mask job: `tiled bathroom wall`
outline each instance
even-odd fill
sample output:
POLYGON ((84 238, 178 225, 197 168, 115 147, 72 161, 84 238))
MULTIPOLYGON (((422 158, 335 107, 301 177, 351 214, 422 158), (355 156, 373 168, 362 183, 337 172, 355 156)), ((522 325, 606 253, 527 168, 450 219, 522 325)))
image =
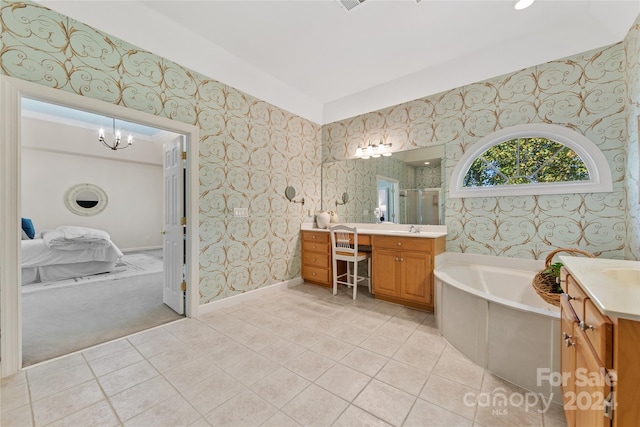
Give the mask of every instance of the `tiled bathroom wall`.
POLYGON ((0 57, 2 74, 195 125, 200 128, 199 176, 200 186, 200 304, 300 276, 299 228, 308 213, 320 208, 320 191, 321 131, 320 126, 158 56, 31 2, 1 0, 2 43, 0 57), (304 206, 288 202, 283 193, 287 185, 295 186, 299 196, 306 198, 304 206), (249 207, 249 218, 233 218, 233 207, 249 207))

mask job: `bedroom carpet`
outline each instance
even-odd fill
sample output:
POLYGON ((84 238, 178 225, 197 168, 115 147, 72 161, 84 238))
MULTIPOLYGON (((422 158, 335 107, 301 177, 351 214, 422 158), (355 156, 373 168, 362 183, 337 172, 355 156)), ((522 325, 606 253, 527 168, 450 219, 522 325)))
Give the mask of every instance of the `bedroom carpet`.
POLYGON ((147 329, 164 324, 182 317, 162 303, 163 272, 148 274, 136 275, 132 277, 106 280, 80 285, 46 289, 22 295, 23 315, 23 365, 27 366, 147 329))

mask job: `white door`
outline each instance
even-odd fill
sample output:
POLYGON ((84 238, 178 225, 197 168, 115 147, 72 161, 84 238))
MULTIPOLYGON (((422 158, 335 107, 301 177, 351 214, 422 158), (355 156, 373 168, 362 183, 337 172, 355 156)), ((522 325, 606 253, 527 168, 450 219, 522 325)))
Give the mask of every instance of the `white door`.
POLYGON ((180 315, 184 314, 184 292, 180 289, 183 281, 183 270, 184 235, 181 220, 183 216, 183 206, 182 199, 183 179, 182 136, 164 145, 164 228, 163 232, 164 262, 164 275, 163 298, 164 303, 180 315))

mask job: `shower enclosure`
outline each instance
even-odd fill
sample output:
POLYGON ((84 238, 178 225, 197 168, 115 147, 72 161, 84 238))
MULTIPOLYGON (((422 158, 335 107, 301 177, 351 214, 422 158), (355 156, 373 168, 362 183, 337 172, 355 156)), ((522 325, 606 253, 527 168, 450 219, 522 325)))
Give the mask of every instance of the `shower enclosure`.
POLYGON ((400 207, 400 223, 406 224, 429 225, 437 225, 441 224, 440 190, 439 188, 428 188, 426 189, 405 189, 399 191, 400 207))

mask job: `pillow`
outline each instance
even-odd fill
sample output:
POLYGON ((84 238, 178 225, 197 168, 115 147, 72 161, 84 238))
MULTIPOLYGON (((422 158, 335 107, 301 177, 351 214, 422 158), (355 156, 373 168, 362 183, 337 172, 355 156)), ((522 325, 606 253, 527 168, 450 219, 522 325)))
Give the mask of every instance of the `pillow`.
POLYGON ((35 229, 33 223, 31 219, 25 218, 23 216, 22 221, 22 230, 26 235, 29 239, 33 239, 35 236, 35 229))

